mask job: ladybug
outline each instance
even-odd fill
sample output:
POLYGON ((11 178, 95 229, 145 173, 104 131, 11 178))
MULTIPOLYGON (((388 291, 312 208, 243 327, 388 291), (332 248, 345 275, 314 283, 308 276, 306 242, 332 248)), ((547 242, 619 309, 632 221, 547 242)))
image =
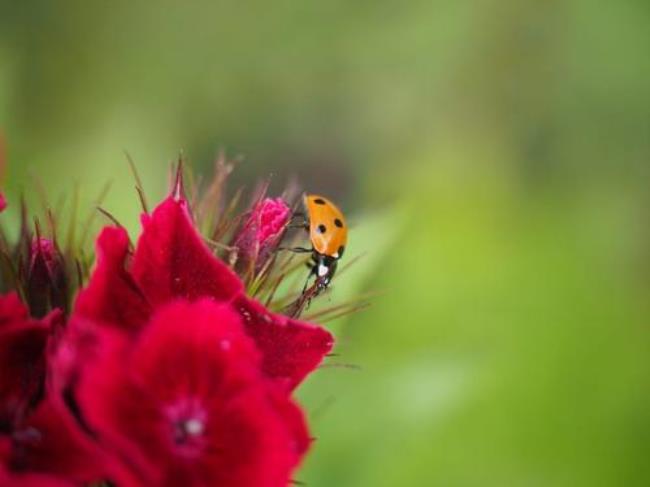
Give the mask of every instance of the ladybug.
POLYGON ((336 271, 338 262, 345 252, 348 234, 347 225, 343 214, 336 205, 323 196, 312 194, 306 194, 303 199, 307 220, 301 224, 309 232, 309 236, 312 247, 311 249, 301 247, 293 248, 292 251, 312 253, 312 261, 308 264, 311 270, 304 287, 303 294, 311 276, 315 276, 319 292, 325 289, 330 283, 336 271))

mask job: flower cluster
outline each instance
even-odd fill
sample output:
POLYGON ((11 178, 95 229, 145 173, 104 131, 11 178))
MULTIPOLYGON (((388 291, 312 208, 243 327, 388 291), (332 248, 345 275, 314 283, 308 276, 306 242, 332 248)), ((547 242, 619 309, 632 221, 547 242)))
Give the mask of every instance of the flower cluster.
MULTIPOLYGON (((333 336, 323 328, 273 311, 252 296, 250 289, 268 289, 260 283, 270 279, 269 264, 290 217, 290 207, 281 199, 259 199, 234 228, 225 252, 245 261, 246 276, 217 256, 198 229, 179 175, 171 194, 152 211, 142 214, 142 231, 135 246, 119 224, 103 228, 96 242, 96 260, 90 277, 72 300, 70 267, 55 240, 36 235, 24 251, 23 278, 15 290, 0 297, 0 486, 164 486, 279 487, 288 485, 311 442, 303 413, 292 397, 292 392, 321 362, 333 345, 333 336)), ((5 244, 1 249, 4 261, 12 259, 5 244)))

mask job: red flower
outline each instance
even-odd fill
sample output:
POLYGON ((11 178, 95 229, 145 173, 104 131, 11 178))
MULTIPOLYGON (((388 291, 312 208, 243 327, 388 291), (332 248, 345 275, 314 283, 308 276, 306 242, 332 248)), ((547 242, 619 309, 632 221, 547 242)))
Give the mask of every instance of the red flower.
POLYGON ((66 481, 88 482, 119 478, 121 487, 135 486, 134 481, 124 474, 124 470, 95 444, 89 435, 84 432, 58 395, 43 397, 46 392, 46 377, 49 364, 47 350, 53 339, 62 329, 62 313, 57 310, 41 321, 29 318, 27 309, 15 293, 0 297, 0 431, 7 436, 0 436, 0 455, 3 460, 0 470, 0 486, 7 485, 73 485, 66 481))
POLYGON ((244 332, 238 315, 228 306, 204 299, 193 302, 178 301, 159 308, 145 328, 133 339, 120 332, 103 329, 99 356, 83 371, 77 392, 79 405, 90 426, 114 448, 139 465, 147 478, 146 485, 231 486, 279 487, 287 485, 291 472, 308 446, 308 439, 301 413, 259 370, 260 357, 254 343, 244 332))
POLYGON ((0 212, 4 211, 6 209, 7 205, 7 201, 5 196, 4 193, 0 192, 0 212))
POLYGON ((36 320, 29 318, 27 310, 15 294, 0 297, 0 431, 11 432, 23 419, 42 394, 45 376, 45 351, 52 324, 61 318, 60 312, 53 312, 45 320, 36 320))
POLYGON ((333 344, 333 337, 323 328, 267 312, 261 306, 245 296, 241 281, 226 265, 212 254, 194 227, 184 199, 170 196, 155 209, 152 215, 143 216, 143 232, 138 242, 132 261, 128 262, 128 236, 123 229, 115 227, 106 228, 99 237, 97 245, 98 260, 96 269, 87 287, 78 296, 75 311, 76 316, 130 330, 139 330, 157 307, 178 298, 194 300, 206 297, 218 302, 234 305, 244 318, 246 332, 253 338, 263 357, 263 369, 266 373, 293 388, 320 363, 333 344))
MULTIPOLYGON (((284 487, 311 444, 302 412, 289 394, 323 359, 333 345, 332 335, 321 327, 272 313, 245 293, 245 283, 255 282, 256 295, 271 298, 263 278, 276 279, 270 262, 292 212, 281 199, 266 199, 257 205, 237 237, 253 271, 242 279, 211 251, 197 231, 182 191, 179 169, 176 188, 151 214, 142 215, 143 230, 134 251, 123 227, 105 227, 97 241, 97 261, 87 287, 79 293, 67 325, 62 318, 77 284, 68 275, 74 268, 54 242, 40 237, 38 222, 34 236, 24 223, 14 252, 17 262, 3 278, 21 290, 32 316, 16 294, 0 297, 0 485, 68 487, 74 485, 159 486, 284 487), (41 320, 35 318, 55 309, 41 320)), ((77 261, 78 272, 83 275, 86 261, 77 261)), ((219 221, 214 228, 227 228, 229 222, 219 221)))

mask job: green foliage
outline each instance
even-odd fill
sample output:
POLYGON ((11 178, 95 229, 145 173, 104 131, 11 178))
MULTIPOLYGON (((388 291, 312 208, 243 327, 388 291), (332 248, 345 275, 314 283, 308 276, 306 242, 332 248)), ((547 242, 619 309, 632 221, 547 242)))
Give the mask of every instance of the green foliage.
MULTIPOLYGON (((229 156, 244 155, 232 187, 272 175, 270 194, 278 194, 293 173, 307 190, 332 196, 354 221, 344 265, 363 253, 359 262, 335 278, 333 289, 305 313, 377 292, 363 312, 329 323, 338 335, 338 354, 301 391, 318 441, 298 479, 311 487, 419 485, 639 486, 648 484, 647 444, 650 440, 649 283, 650 56, 650 11, 645 1, 627 0, 617 2, 488 0, 483 2, 202 2, 187 4, 165 0, 156 3, 112 2, 0 2, 0 128, 7 140, 9 168, 4 183, 11 203, 24 188, 30 203, 38 202, 29 171, 43 179, 51 201, 80 182, 80 208, 87 208, 108 179, 114 184, 103 206, 135 235, 139 203, 122 149, 132 154, 150 204, 166 192, 169 163, 182 147, 199 175, 209 173, 209 162, 222 146, 229 156)), ((16 212, 1 215, 17 231, 16 212)))

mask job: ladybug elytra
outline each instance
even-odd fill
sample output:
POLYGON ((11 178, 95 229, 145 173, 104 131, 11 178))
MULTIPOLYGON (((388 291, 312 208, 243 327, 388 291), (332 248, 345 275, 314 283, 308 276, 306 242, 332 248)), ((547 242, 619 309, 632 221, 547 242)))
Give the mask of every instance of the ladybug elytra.
POLYGON ((319 291, 325 289, 330 283, 336 271, 338 262, 345 252, 348 234, 347 226, 344 215, 337 206, 328 199, 322 196, 313 194, 306 194, 303 200, 307 219, 301 226, 308 230, 312 249, 299 247, 290 249, 297 252, 308 252, 312 254, 312 261, 309 265, 311 271, 305 284, 305 291, 310 277, 315 276, 319 291))

